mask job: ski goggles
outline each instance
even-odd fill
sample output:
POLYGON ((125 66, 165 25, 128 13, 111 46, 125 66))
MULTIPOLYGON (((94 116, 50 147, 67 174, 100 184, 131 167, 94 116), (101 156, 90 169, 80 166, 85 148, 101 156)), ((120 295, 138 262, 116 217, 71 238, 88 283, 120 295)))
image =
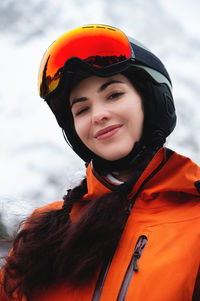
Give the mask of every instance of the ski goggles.
POLYGON ((117 63, 124 62, 132 58, 132 49, 128 39, 122 31, 113 27, 101 25, 86 25, 88 26, 83 26, 66 33, 57 39, 47 50, 44 55, 40 66, 38 84, 39 94, 41 98, 45 98, 58 87, 64 67, 69 60, 78 59, 97 69, 104 69, 117 63))

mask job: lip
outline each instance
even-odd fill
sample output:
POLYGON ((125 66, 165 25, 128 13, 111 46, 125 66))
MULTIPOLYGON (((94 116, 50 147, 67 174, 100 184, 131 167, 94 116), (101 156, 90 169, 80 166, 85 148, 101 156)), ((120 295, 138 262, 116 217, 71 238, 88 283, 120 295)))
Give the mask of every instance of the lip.
POLYGON ((119 131, 122 126, 122 124, 114 124, 116 125, 112 125, 105 128, 101 130, 97 131, 94 137, 99 140, 103 140, 109 138, 113 136, 119 131))

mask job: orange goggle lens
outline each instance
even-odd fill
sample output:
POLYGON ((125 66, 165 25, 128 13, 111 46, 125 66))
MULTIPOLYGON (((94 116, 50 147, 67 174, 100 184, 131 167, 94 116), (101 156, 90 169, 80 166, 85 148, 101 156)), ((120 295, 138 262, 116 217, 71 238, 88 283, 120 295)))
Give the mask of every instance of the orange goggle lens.
POLYGON ((100 68, 109 66, 115 63, 129 59, 131 56, 131 48, 128 39, 124 33, 118 29, 113 27, 100 25, 90 25, 86 26, 83 26, 66 33, 56 40, 47 50, 42 60, 39 71, 39 76, 38 85, 40 97, 45 98, 50 93, 56 89, 59 83, 63 67, 67 60, 76 57, 85 61, 95 67, 100 68))

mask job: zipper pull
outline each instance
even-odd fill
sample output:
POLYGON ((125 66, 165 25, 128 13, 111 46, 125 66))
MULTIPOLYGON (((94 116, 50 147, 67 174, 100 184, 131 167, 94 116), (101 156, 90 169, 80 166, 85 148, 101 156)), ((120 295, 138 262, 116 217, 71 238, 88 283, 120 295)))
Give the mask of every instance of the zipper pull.
POLYGON ((135 271, 136 273, 138 270, 138 262, 141 256, 145 246, 147 242, 147 238, 145 235, 141 235, 138 239, 132 256, 124 277, 123 281, 121 285, 120 290, 118 294, 117 301, 124 301, 126 298, 127 292, 131 281, 135 271))
POLYGON ((147 237, 145 235, 141 235, 143 236, 140 236, 136 244, 136 245, 133 255, 133 263, 132 261, 133 267, 133 271, 138 271, 138 262, 140 258, 144 248, 147 242, 147 237))
POLYGON ((140 257, 139 248, 136 248, 133 254, 134 259, 133 260, 133 270, 137 272, 138 270, 138 261, 140 257))

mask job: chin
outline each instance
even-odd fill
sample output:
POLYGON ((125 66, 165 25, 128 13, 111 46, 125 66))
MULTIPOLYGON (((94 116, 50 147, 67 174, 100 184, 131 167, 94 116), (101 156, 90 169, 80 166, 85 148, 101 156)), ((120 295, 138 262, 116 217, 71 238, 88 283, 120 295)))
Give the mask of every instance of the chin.
POLYGON ((128 149, 127 151, 127 149, 123 151, 121 150, 117 152, 115 150, 115 154, 114 152, 111 152, 110 154, 106 153, 108 154, 99 154, 99 156, 106 160, 110 161, 114 161, 119 160, 125 157, 131 152, 132 148, 128 149))

